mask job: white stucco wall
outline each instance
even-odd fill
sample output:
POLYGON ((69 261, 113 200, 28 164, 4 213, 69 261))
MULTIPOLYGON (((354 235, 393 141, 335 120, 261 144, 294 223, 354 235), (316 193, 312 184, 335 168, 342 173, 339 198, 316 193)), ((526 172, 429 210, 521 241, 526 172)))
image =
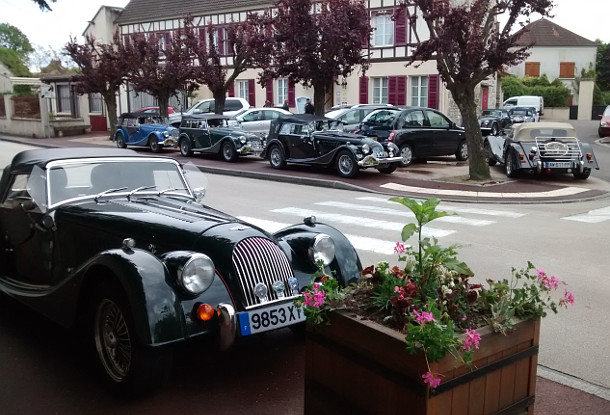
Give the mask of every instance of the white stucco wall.
POLYGON ((12 85, 10 79, 13 75, 7 67, 1 62, 0 63, 0 93, 11 93, 12 91, 12 85))

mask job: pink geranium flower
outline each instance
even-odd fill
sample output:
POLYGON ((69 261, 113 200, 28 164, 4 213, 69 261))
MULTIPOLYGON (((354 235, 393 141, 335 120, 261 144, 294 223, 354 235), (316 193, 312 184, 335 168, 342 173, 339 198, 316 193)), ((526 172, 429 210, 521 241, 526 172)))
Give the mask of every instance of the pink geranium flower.
POLYGON ((424 380, 424 383, 429 385, 431 388, 435 388, 440 385, 441 381, 440 377, 436 377, 432 372, 428 372, 421 376, 424 380))
POLYGON ((479 349, 479 343, 481 339, 480 335, 473 329, 467 329, 466 332, 466 337, 464 340, 464 347, 463 345, 464 350, 470 351, 474 350, 471 348, 479 349))
POLYGON ((314 292, 304 292, 303 295, 304 299, 303 304, 311 307, 320 308, 324 302, 326 298, 325 292, 319 289, 319 286, 314 286, 314 292))
POLYGON ((397 242, 395 248, 394 247, 394 252, 398 254, 404 254, 406 251, 406 245, 400 242, 397 242))
POLYGON ((559 301, 560 305, 568 306, 566 305, 568 304, 573 305, 574 303, 574 298, 573 294, 569 291, 565 290, 564 295, 564 297, 559 301))
POLYGON ((425 324, 428 322, 436 322, 438 321, 434 318, 432 313, 428 312, 420 312, 416 309, 413 313, 413 315, 418 323, 421 325, 425 324))

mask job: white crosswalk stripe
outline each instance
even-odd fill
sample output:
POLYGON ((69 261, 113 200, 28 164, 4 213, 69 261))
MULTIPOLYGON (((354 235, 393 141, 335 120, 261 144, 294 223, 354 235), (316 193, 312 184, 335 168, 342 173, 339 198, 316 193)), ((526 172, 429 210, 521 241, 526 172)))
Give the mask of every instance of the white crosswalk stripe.
POLYGON ((567 220, 588 223, 599 223, 604 222, 610 220, 610 206, 593 210, 592 210, 584 214, 572 215, 573 216, 562 217, 562 219, 567 220))
MULTIPOLYGON (((474 214, 480 215, 495 216, 513 218, 519 218, 525 216, 525 213, 521 213, 506 211, 486 209, 462 207, 443 204, 445 203, 440 203, 437 209, 443 211, 474 214)), ((359 200, 370 202, 374 202, 385 203, 396 206, 398 202, 394 202, 386 198, 370 196, 356 198, 359 200)))
MULTIPOLYGON (((409 211, 405 208, 401 209, 395 209, 369 205, 363 205, 359 204, 334 201, 325 201, 316 203, 318 205, 348 210, 348 209, 365 212, 374 213, 379 213, 396 216, 412 218, 414 217, 413 213, 409 211)), ((473 226, 486 226, 494 223, 493 221, 478 219, 472 219, 459 216, 446 216, 434 220, 437 222, 442 222, 468 225, 473 226)))
MULTIPOLYGON (((402 222, 392 222, 361 217, 351 216, 341 213, 329 213, 299 208, 290 207, 271 210, 273 212, 298 217, 315 216, 321 222, 346 224, 378 229, 394 231, 400 231, 406 223, 402 222)), ((440 238, 454 233, 456 231, 434 229, 426 226, 422 231, 423 236, 440 238)))
MULTIPOLYGON (((388 241, 375 238, 359 236, 357 235, 345 234, 345 235, 357 251, 368 251, 383 254, 393 254, 396 245, 396 241, 388 241)), ((292 224, 287 223, 283 223, 245 216, 238 216, 239 219, 256 226, 260 227, 268 232, 273 233, 292 224)))

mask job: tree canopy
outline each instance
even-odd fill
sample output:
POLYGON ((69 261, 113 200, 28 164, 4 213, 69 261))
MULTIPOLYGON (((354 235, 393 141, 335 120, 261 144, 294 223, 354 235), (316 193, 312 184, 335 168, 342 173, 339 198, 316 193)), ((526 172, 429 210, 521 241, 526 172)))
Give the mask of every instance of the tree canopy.
POLYGON ((518 64, 527 57, 529 46, 519 48, 516 43, 517 39, 512 30, 519 17, 528 21, 534 12, 547 17, 553 5, 551 0, 470 0, 459 2, 448 0, 404 0, 403 5, 410 13, 410 21, 419 43, 410 58, 409 64, 417 64, 423 61, 436 60, 439 74, 460 110, 468 144, 470 179, 475 180, 487 180, 491 177, 483 147, 483 142, 476 112, 477 104, 475 89, 481 82, 501 71, 504 67, 518 64), (502 14, 509 16, 503 26, 498 26, 497 17, 502 14), (423 18, 426 26, 424 31, 416 25, 418 16, 423 18), (424 39, 419 36, 423 32, 429 33, 429 37, 424 39), (415 12, 411 5, 416 6, 415 12))
POLYGON ((260 82, 264 86, 268 80, 281 77, 287 77, 293 82, 302 83, 306 86, 314 88, 314 103, 316 114, 323 115, 327 94, 339 76, 348 77, 358 65, 364 72, 368 67, 368 58, 362 54, 362 41, 368 39, 372 31, 369 14, 363 0, 325 0, 317 4, 310 0, 279 0, 277 4, 278 10, 273 22, 274 37, 272 65, 264 69, 260 82))
MULTIPOLYGON (((49 5, 49 3, 45 0, 31 0, 33 1, 39 6, 42 11, 52 11, 52 10, 49 5)), ((54 3, 57 1, 55 0, 51 0, 49 1, 54 3)))
POLYGON ((237 77, 247 69, 255 67, 268 67, 271 59, 272 45, 272 38, 269 29, 271 22, 269 14, 265 13, 261 15, 249 13, 245 21, 241 22, 234 22, 220 29, 215 28, 210 22, 206 28, 200 28, 204 35, 193 39, 194 40, 190 45, 198 64, 195 68, 195 78, 198 83, 208 86, 215 99, 215 113, 223 114, 226 94, 227 90, 237 77), (222 56, 230 58, 232 70, 223 65, 221 60, 222 56), (222 29, 222 33, 217 31, 222 29))
POLYGON ((93 37, 87 36, 85 44, 79 45, 73 37, 66 46, 66 51, 79 68, 81 72, 75 76, 77 90, 81 93, 100 93, 106 105, 111 127, 114 131, 117 119, 116 94, 123 83, 127 74, 127 65, 120 53, 117 45, 119 41, 118 33, 114 34, 114 44, 99 44, 93 37))
POLYGON ((33 52, 34 50, 27 36, 21 32, 18 28, 6 23, 0 23, 0 47, 14 50, 24 58, 26 57, 28 53, 33 52))

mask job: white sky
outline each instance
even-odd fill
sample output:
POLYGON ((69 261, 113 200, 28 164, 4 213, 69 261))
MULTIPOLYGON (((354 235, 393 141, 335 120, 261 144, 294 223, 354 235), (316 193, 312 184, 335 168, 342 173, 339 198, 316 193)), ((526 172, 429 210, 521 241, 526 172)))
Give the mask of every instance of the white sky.
MULTIPOLYGON (((32 0, 0 0, 0 23, 8 23, 20 29, 28 38, 34 47, 38 45, 60 51, 69 40, 70 36, 75 36, 82 42, 82 34, 88 24, 102 5, 122 7, 129 3, 129 0, 59 0, 55 3, 50 3, 52 12, 42 12, 32 0)), ((599 39, 606 43, 610 43, 610 28, 607 21, 610 16, 610 0, 554 0, 555 6, 552 13, 555 17, 551 20, 569 30, 592 41, 599 39)), ((534 20, 539 17, 535 15, 534 20)))

